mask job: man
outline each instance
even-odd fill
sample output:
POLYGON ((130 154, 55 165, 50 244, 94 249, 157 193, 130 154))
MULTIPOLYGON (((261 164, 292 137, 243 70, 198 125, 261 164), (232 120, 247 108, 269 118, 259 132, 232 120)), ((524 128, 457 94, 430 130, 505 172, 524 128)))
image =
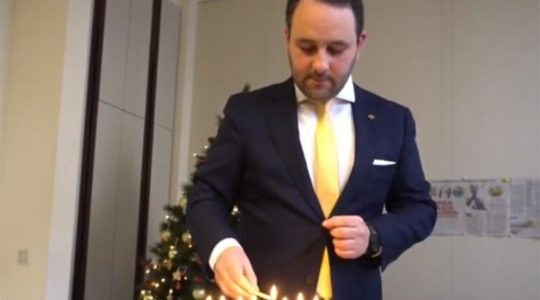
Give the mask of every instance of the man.
POLYGON ((415 141, 415 126, 410 110, 360 88, 352 82, 351 74, 366 41, 366 33, 363 29, 363 8, 361 0, 289 0, 287 4, 285 37, 292 75, 287 81, 251 92, 232 96, 224 109, 224 117, 213 145, 208 152, 206 161, 196 173, 194 190, 188 197, 187 220, 201 259, 209 264, 222 291, 228 296, 248 298, 260 289, 267 292, 273 283, 278 287, 280 296, 294 297, 299 291, 311 299, 315 294, 326 299, 382 299, 380 271, 407 249, 430 235, 436 218, 435 205, 429 195, 429 184, 425 181, 415 141), (236 232, 228 224, 229 211, 235 203, 242 213, 236 232))

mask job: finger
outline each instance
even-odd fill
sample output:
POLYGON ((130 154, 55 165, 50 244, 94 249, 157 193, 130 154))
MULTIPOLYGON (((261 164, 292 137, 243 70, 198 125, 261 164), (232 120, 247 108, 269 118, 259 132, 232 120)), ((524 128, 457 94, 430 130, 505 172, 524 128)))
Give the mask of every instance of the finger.
POLYGON ((348 215, 346 216, 335 216, 330 218, 326 220, 322 223, 323 227, 330 229, 338 227, 353 227, 358 225, 364 222, 362 218, 359 216, 353 215, 355 216, 348 215))
POLYGON ((230 297, 234 297, 234 290, 232 287, 232 282, 228 281, 229 279, 225 275, 216 273, 215 279, 217 284, 219 288, 223 294, 230 297))
POLYGON ((250 296, 256 294, 259 290, 257 283, 257 279, 254 272, 249 259, 245 256, 242 263, 242 274, 237 278, 239 279, 236 283, 240 288, 250 296))
POLYGON ((218 275, 216 272, 216 282, 217 282, 220 289, 226 296, 232 297, 236 297, 237 294, 234 287, 234 283, 230 277, 227 272, 222 272, 218 275))
POLYGON ((250 282, 250 281, 246 276, 242 275, 242 276, 238 282, 237 283, 238 285, 246 295, 250 296, 254 294, 258 291, 258 288, 250 282))
POLYGON ((334 239, 333 240, 334 249, 337 250, 345 251, 350 250, 355 248, 356 244, 357 241, 353 239, 340 240, 334 239))
POLYGON ((242 275, 235 272, 228 273, 230 272, 228 272, 224 274, 224 275, 227 286, 228 295, 236 299, 236 298, 241 297, 248 299, 250 298, 251 294, 248 290, 243 287, 241 283, 248 280, 242 275))
POLYGON ((359 257, 365 253, 367 248, 367 240, 363 239, 333 239, 334 250, 339 257, 347 259, 355 259, 359 257))
POLYGON ((216 265, 215 272, 215 278, 218 285, 222 292, 226 295, 231 297, 235 296, 235 292, 234 283, 230 274, 230 267, 226 264, 226 260, 221 261, 223 260, 219 259, 216 265))
POLYGON ((360 253, 352 250, 336 250, 336 256, 337 254, 340 258, 347 259, 355 259, 361 256, 364 253, 360 253))
POLYGON ((257 288, 253 285, 251 283, 248 279, 244 274, 234 274, 237 275, 232 278, 233 282, 233 287, 238 294, 238 296, 241 296, 248 299, 257 291, 257 288))
POLYGON ((339 239, 351 239, 362 238, 366 237, 369 231, 366 226, 359 226, 355 227, 340 227, 334 228, 329 231, 331 236, 334 238, 339 239))
POLYGON ((332 228, 329 232, 332 237, 336 239, 345 239, 352 238, 355 236, 354 231, 355 233, 355 228, 353 227, 335 227, 337 228, 332 228))
POLYGON ((246 261, 244 267, 244 272, 243 272, 249 282, 254 289, 256 293, 259 289, 257 282, 257 278, 249 260, 246 259, 246 261))
POLYGON ((237 267, 241 264, 237 262, 236 264, 229 265, 225 265, 221 268, 216 269, 216 280, 219 286, 223 293, 230 297, 236 298, 240 296, 248 297, 247 296, 251 295, 243 289, 239 284, 242 280, 243 276, 241 267, 237 267))
POLYGON ((358 257, 366 251, 367 245, 364 244, 357 240, 342 240, 333 242, 334 246, 334 251, 340 256, 344 258, 354 258, 358 257))

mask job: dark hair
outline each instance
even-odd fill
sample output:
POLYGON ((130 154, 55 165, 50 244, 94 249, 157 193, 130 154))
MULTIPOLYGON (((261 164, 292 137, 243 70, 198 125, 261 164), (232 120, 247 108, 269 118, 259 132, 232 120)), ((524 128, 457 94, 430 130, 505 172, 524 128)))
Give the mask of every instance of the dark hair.
MULTIPOLYGON (((332 6, 345 7, 347 6, 350 7, 354 15, 356 23, 356 32, 358 36, 363 30, 364 24, 364 12, 362 0, 316 0, 332 6)), ((286 7, 286 24, 288 31, 291 27, 292 18, 298 4, 301 0, 288 0, 286 7)))

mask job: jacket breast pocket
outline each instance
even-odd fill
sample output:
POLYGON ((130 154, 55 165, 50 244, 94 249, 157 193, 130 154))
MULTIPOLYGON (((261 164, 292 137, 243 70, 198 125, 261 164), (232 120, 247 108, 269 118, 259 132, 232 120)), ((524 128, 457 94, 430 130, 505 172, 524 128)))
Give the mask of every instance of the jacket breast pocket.
POLYGON ((385 183, 389 184, 392 180, 396 170, 396 165, 391 165, 381 166, 371 165, 367 173, 367 178, 365 178, 369 181, 380 183, 385 183))

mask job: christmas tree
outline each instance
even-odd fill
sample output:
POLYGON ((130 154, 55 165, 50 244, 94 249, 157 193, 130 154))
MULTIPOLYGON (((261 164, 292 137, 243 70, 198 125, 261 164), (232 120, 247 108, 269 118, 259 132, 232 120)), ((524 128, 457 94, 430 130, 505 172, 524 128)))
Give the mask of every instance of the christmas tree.
MULTIPOLYGON (((192 181, 183 187, 183 196, 177 205, 165 205, 165 219, 160 225, 161 239, 150 250, 154 257, 143 262, 145 267, 145 280, 139 288, 139 300, 174 300, 203 299, 211 295, 216 299, 221 294, 214 280, 209 277, 204 265, 200 260, 192 243, 186 223, 185 213, 187 202, 186 196, 194 185, 192 181)), ((210 137, 202 153, 194 155, 196 159, 195 170, 205 162, 207 151, 215 139, 210 137)), ((231 213, 231 223, 233 227, 239 220, 240 213, 235 206, 231 213)), ((243 92, 249 91, 249 85, 245 85, 243 92)))
MULTIPOLYGON (((193 185, 190 183, 184 187, 184 195, 177 205, 165 205, 165 219, 161 224, 161 239, 149 250, 155 257, 143 262, 145 266, 145 279, 140 289, 140 300, 159 300, 202 299, 210 295, 220 295, 219 289, 213 280, 209 278, 203 263, 199 259, 191 241, 191 236, 186 225, 185 212, 187 201, 186 196, 193 185)), ((209 138, 209 144, 204 149, 202 154, 196 154, 196 168, 204 163, 208 146, 213 142, 213 138, 209 138)), ((239 219, 239 210, 235 207, 231 214, 231 222, 233 226, 239 219)))

